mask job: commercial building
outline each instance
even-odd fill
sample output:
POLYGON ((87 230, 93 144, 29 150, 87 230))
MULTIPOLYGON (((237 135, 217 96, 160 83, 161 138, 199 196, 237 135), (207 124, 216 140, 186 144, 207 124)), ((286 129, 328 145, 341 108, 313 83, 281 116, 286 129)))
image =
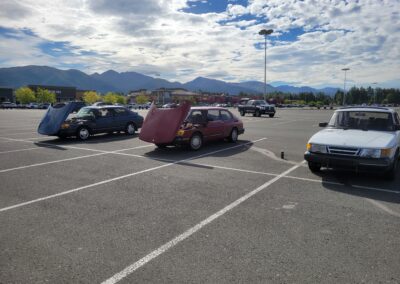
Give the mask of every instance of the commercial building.
POLYGON ((73 101, 77 100, 77 91, 76 87, 57 86, 37 85, 28 85, 27 87, 34 91, 35 93, 39 89, 45 89, 55 94, 56 96, 56 101, 58 102, 73 101))
POLYGON ((13 88, 1 87, 0 88, 0 102, 14 102, 14 92, 13 88))

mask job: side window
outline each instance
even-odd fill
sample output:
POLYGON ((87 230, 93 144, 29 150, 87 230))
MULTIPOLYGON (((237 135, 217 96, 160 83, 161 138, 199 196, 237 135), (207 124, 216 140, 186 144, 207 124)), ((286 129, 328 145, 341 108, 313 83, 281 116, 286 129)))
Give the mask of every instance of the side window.
POLYGON ((187 120, 192 123, 195 124, 205 123, 204 122, 203 115, 201 111, 202 110, 193 110, 190 114, 187 120))
POLYGON ((113 109, 116 116, 124 116, 128 114, 127 110, 126 110, 122 108, 117 108, 113 109))
POLYGON ((252 100, 251 100, 247 102, 247 105, 253 105, 254 101, 252 100))
POLYGON ((221 110, 220 113, 221 119, 224 121, 228 121, 232 119, 232 115, 227 111, 225 110, 221 110))
POLYGON ((396 125, 400 125, 400 119, 398 114, 396 113, 394 113, 394 122, 396 125))
POLYGON ((111 110, 104 108, 102 109, 100 109, 99 112, 100 117, 111 117, 113 115, 111 110))
POLYGON ((211 110, 208 110, 207 118, 209 121, 213 121, 221 119, 219 117, 219 110, 213 109, 209 109, 211 110))

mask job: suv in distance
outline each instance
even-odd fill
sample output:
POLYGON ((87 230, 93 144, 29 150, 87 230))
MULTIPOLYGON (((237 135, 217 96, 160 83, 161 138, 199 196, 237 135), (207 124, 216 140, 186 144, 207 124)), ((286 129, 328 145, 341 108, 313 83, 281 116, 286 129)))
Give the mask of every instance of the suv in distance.
POLYGON ((400 117, 393 109, 374 107, 349 107, 336 110, 328 123, 319 123, 320 127, 328 127, 312 136, 308 142, 306 151, 304 157, 308 164, 310 170, 314 172, 320 171, 321 167, 338 168, 349 168, 358 171, 374 171, 384 173, 389 179, 396 178, 400 147, 400 117))
POLYGON ((254 116, 259 117, 264 114, 268 114, 270 118, 274 117, 276 111, 274 106, 269 104, 264 100, 248 100, 246 104, 238 106, 238 110, 241 115, 241 116, 245 116, 246 113, 252 113, 253 115, 254 116))

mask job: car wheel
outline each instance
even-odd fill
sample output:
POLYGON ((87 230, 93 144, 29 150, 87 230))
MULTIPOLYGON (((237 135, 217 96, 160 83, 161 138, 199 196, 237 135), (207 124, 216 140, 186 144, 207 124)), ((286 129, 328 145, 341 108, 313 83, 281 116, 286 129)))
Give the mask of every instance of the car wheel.
POLYGON ((321 164, 316 163, 312 162, 308 162, 308 166, 311 171, 314 172, 319 172, 321 168, 321 164))
POLYGON ((57 135, 60 140, 64 140, 68 137, 67 136, 63 135, 57 135))
POLYGON ((165 149, 167 146, 167 144, 155 144, 158 148, 163 149, 165 149))
POLYGON ((255 115, 256 117, 260 117, 261 115, 260 111, 258 110, 256 110, 255 115))
POLYGON ((88 128, 84 126, 82 127, 80 127, 77 131, 77 135, 76 135, 78 140, 83 140, 81 141, 87 140, 90 136, 90 132, 88 128))
POLYGON ((128 135, 134 135, 136 130, 134 123, 128 123, 126 127, 125 132, 128 135))
POLYGON ((273 113, 274 114, 269 114, 269 117, 272 118, 273 118, 275 114, 273 113))
POLYGON ((190 139, 189 145, 191 150, 199 150, 202 146, 203 141, 202 137, 200 133, 194 133, 190 139))
POLYGON ((385 177, 390 180, 396 179, 395 178, 397 174, 398 167, 399 161, 399 153, 397 152, 395 157, 394 160, 393 164, 390 170, 385 173, 385 177))
POLYGON ((244 110, 240 112, 241 117, 242 116, 245 116, 246 112, 244 110))
POLYGON ((229 141, 235 143, 237 142, 238 138, 238 132, 237 128, 233 128, 230 134, 229 141))

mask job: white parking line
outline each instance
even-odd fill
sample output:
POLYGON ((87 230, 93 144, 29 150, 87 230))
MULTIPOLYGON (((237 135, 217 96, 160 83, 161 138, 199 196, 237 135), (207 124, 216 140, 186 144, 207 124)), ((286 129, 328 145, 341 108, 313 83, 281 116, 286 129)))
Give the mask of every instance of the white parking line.
MULTIPOLYGON (((108 183, 130 177, 140 174, 152 171, 180 163, 203 157, 217 153, 234 149, 240 147, 242 147, 248 144, 255 143, 263 140, 267 138, 262 138, 257 140, 241 144, 226 148, 199 155, 194 157, 189 158, 180 160, 175 162, 166 164, 148 169, 117 177, 80 187, 55 194, 43 197, 29 201, 2 208, 0 210, 2 212, 17 208, 46 200, 61 196, 68 194, 85 189, 108 183)), ((96 155, 108 154, 108 153, 99 153, 96 155)))
POLYGON ((365 198, 366 200, 375 206, 379 208, 389 214, 397 217, 400 217, 400 213, 398 213, 392 210, 386 206, 381 203, 378 202, 374 200, 367 198, 365 198))
POLYGON ((163 245, 148 254, 139 260, 130 265, 124 269, 103 282, 101 284, 113 284, 118 282, 149 262, 164 253, 200 230, 205 226, 222 216, 259 192, 263 190, 299 167, 301 163, 294 166, 287 170, 283 172, 274 178, 253 190, 225 207, 202 221, 163 245))
MULTIPOLYGON (((146 146, 141 146, 129 148, 113 151, 109 151, 93 150, 97 152, 98 153, 94 154, 81 156, 69 158, 45 162, 33 164, 17 167, 0 170, 0 173, 10 172, 11 171, 18 170, 35 167, 58 163, 75 160, 87 158, 97 156, 109 154, 113 154, 124 151, 138 149, 153 146, 151 145, 144 145, 146 146)), ((92 150, 90 149, 80 148, 74 147, 75 149, 86 150, 92 150)), ((51 145, 51 146, 56 147, 58 146, 51 145)))

